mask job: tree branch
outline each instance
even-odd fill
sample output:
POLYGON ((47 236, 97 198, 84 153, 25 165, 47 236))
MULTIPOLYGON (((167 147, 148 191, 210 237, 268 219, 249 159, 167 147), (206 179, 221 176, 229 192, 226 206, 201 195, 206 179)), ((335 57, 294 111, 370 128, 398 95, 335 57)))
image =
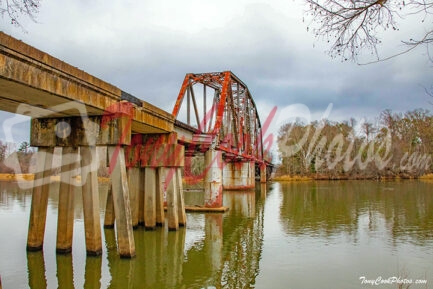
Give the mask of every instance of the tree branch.
MULTIPOLYGON (((363 49, 367 49, 380 60, 377 51, 377 45, 381 43, 377 35, 378 30, 398 29, 395 17, 401 17, 400 13, 407 10, 406 15, 413 13, 413 10, 424 13, 423 22, 433 15, 433 1, 419 0, 409 0, 406 4, 405 0, 305 0, 309 6, 308 14, 313 17, 308 28, 312 27, 317 38, 325 38, 329 42, 333 41, 328 52, 332 57, 341 57, 345 60, 351 60, 356 61, 359 54, 363 49)), ((432 43, 433 39, 433 35, 430 31, 423 39, 418 41, 410 40, 403 43, 412 47, 403 52, 391 57, 385 58, 388 59, 409 52, 415 46, 432 43)))
POLYGON ((11 24, 24 29, 22 25, 19 20, 20 15, 25 15, 29 17, 32 21, 36 22, 36 15, 39 11, 40 5, 41 0, 0 0, 0 13, 3 17, 7 16, 10 20, 11 24))

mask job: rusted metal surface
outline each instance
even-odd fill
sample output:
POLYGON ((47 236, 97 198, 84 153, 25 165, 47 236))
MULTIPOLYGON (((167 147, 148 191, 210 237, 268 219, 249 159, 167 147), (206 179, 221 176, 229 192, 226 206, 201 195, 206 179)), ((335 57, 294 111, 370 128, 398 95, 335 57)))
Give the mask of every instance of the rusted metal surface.
POLYGON ((246 85, 230 71, 212 73, 192 74, 186 74, 172 113, 176 119, 176 126, 180 132, 187 129, 194 135, 208 135, 212 139, 204 142, 197 138, 192 137, 187 140, 179 139, 186 144, 186 151, 190 154, 206 151, 212 146, 216 149, 224 152, 224 158, 230 161, 237 160, 251 160, 262 164, 264 160, 261 125, 256 106, 246 85), (182 126, 178 123, 186 119, 186 123, 182 126), (200 104, 202 109, 198 108, 196 104, 200 104), (208 96, 213 92, 213 98, 208 96))
POLYGON ((126 147, 125 151, 126 157, 126 163, 127 167, 184 167, 184 161, 185 149, 183 145, 177 144, 177 133, 172 133, 170 134, 153 134, 149 135, 135 134, 132 138, 130 146, 126 147))

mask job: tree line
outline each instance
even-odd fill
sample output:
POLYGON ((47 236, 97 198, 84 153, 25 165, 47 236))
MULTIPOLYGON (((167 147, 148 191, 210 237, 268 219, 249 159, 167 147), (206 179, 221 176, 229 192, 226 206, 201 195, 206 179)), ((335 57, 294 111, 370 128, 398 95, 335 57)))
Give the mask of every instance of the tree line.
POLYGON ((355 119, 339 122, 327 120, 315 121, 307 124, 299 120, 281 126, 278 135, 278 147, 281 163, 278 168, 277 175, 306 176, 321 179, 374 179, 399 177, 404 178, 415 178, 432 172, 433 136, 433 116, 428 110, 418 109, 404 113, 396 113, 389 110, 382 111, 374 123, 365 121, 358 123, 355 119))
MULTIPOLYGON (((8 143, 0 140, 0 173, 7 174, 14 174, 18 172, 25 174, 30 173, 34 173, 35 169, 37 148, 31 147, 29 141, 24 141, 20 143, 8 143)), ((98 169, 98 176, 103 177, 108 177, 110 176, 107 165, 107 147, 97 147, 98 169)), ((61 171, 62 150, 61 147, 56 147, 53 152, 53 159, 51 175, 59 175, 61 171)), ((79 173, 78 168, 75 173, 79 173)))
POLYGON ((11 174, 17 171, 21 171, 23 173, 29 173, 33 164, 32 157, 35 149, 31 147, 29 142, 25 141, 18 144, 13 144, 4 142, 0 140, 0 173, 6 173, 11 174), (17 169, 19 165, 19 170, 17 169))

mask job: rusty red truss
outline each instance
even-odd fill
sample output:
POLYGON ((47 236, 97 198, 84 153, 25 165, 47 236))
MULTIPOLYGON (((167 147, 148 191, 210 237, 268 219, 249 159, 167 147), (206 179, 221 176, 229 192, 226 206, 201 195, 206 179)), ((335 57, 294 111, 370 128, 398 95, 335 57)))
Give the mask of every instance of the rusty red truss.
POLYGON ((178 125, 190 128, 194 133, 193 141, 187 151, 193 154, 195 150, 205 151, 211 147, 225 152, 225 157, 234 160, 250 160, 260 163, 264 161, 262 141, 262 129, 256 106, 248 88, 241 80, 230 71, 209 73, 187 74, 185 77, 172 113, 176 119, 178 125))

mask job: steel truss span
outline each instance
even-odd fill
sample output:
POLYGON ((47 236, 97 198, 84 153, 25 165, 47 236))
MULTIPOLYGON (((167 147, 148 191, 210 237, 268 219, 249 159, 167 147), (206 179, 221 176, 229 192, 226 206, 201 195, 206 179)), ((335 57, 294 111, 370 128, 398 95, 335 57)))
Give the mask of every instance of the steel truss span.
POLYGON ((187 128, 194 132, 193 142, 186 147, 186 152, 191 155, 213 148, 224 152, 224 158, 233 161, 254 161, 258 163, 265 163, 265 158, 262 141, 262 129, 256 106, 248 88, 239 78, 230 71, 225 72, 203 73, 195 74, 190 72, 185 77, 172 113, 176 120, 177 125, 187 128))

